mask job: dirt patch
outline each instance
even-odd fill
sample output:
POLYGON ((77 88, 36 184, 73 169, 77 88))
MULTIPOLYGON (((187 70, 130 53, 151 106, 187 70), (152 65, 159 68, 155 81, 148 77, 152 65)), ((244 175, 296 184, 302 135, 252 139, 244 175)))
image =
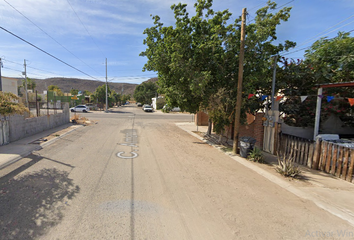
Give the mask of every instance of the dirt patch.
POLYGON ((97 122, 93 121, 90 120, 85 117, 80 116, 82 115, 76 114, 69 120, 74 124, 83 125, 87 126, 90 125, 97 124, 97 122))

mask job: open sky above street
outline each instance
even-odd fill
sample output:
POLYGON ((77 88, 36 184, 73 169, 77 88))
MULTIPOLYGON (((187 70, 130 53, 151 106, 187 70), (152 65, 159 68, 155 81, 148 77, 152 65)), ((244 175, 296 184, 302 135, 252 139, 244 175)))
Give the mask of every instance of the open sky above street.
MULTIPOLYGON (((174 15, 170 6, 179 2, 188 4, 188 11, 194 16, 194 0, 101 0, 0 0, 0 56, 3 61, 2 75, 10 77, 22 77, 24 58, 27 62, 27 74, 29 78, 72 77, 104 81, 106 73, 105 59, 108 58, 108 80, 114 82, 135 83, 139 84, 147 79, 158 76, 153 72, 142 72, 143 66, 148 59, 138 55, 147 48, 143 43, 145 36, 143 30, 154 25, 150 15, 159 15, 166 27, 174 24, 174 15), (43 51, 52 55, 47 55, 43 51)), ((278 29, 278 41, 290 40, 297 42, 297 48, 283 53, 285 57, 296 58, 302 58, 306 47, 322 37, 335 37, 340 30, 348 32, 354 30, 354 0, 276 0, 279 7, 293 7, 289 21, 281 24, 278 29)), ((212 8, 216 11, 228 9, 233 14, 231 20, 233 21, 240 16, 243 8, 248 9, 247 23, 251 23, 257 9, 265 6, 267 1, 263 0, 214 0, 212 8)))

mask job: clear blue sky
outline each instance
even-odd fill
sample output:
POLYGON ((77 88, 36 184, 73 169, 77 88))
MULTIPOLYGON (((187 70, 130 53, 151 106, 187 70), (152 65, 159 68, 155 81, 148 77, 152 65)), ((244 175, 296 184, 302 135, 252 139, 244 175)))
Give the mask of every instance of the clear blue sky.
MULTIPOLYGON (((159 15, 163 23, 168 26, 173 25, 174 21, 170 6, 180 1, 172 0, 0 0, 0 26, 42 49, 79 70, 75 70, 25 43, 2 29, 0 29, 0 56, 3 60, 2 76, 20 77, 23 70, 23 62, 25 58, 28 66, 27 71, 28 77, 33 78, 62 77, 74 77, 86 79, 98 79, 105 82, 105 59, 108 58, 108 80, 112 82, 139 83, 157 75, 152 72, 142 72, 142 68, 147 59, 143 57, 139 57, 139 53, 145 50, 143 30, 154 25, 150 15, 159 15)), ((354 0, 277 0, 278 6, 293 7, 289 21, 282 24, 278 29, 278 41, 291 40, 297 42, 299 47, 289 52, 295 52, 285 57, 302 58, 304 53, 301 49, 309 46, 320 37, 335 37, 339 31, 350 31, 354 29, 354 0)), ((256 10, 267 4, 265 0, 213 0, 213 10, 223 10, 228 9, 233 14, 232 19, 237 18, 241 13, 243 8, 247 8, 249 13, 248 20, 253 20, 256 10)), ((194 0, 184 0, 188 5, 189 12, 194 13, 194 0)))

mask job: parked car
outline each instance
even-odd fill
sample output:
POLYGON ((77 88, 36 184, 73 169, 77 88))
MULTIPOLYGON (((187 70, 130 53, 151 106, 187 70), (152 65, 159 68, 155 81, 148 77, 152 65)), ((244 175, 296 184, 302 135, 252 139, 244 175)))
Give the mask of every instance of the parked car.
POLYGON ((137 105, 138 107, 142 107, 142 103, 139 103, 138 101, 137 105))
POLYGON ((89 108, 85 105, 78 105, 69 109, 71 110, 69 111, 74 112, 89 112, 89 108))
POLYGON ((146 112, 152 112, 153 111, 153 107, 152 109, 151 105, 146 104, 141 108, 146 112))

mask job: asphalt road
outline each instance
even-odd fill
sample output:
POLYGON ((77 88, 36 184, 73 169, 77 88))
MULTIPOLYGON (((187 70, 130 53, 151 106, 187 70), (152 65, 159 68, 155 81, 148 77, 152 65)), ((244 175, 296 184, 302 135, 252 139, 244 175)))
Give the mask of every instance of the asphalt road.
POLYGON ((124 107, 116 108, 112 113, 89 113, 81 115, 98 123, 80 128, 57 141, 53 144, 29 156, 25 165, 0 180, 0 218, 1 228, 0 239, 176 239, 324 239, 341 239, 338 231, 354 232, 349 224, 319 208, 312 203, 301 199, 249 169, 239 164, 219 151, 177 127, 175 122, 190 122, 194 118, 190 114, 180 114, 146 113, 132 104, 124 107))

